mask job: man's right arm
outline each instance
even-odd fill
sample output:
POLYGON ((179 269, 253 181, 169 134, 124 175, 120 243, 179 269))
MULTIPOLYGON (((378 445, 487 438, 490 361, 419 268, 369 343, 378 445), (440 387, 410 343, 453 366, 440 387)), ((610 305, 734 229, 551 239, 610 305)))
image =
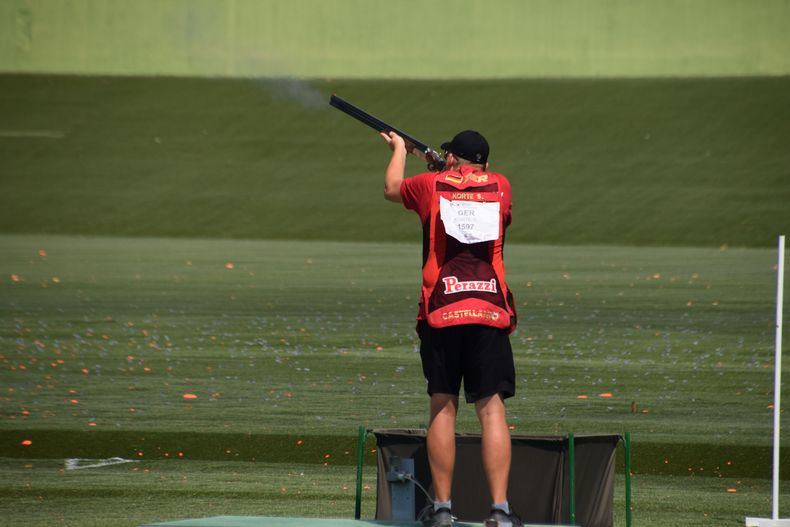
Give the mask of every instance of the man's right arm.
POLYGON ((385 133, 383 131, 380 135, 388 144, 393 153, 385 174, 384 191, 384 198, 393 202, 403 202, 400 190, 401 185, 405 176, 405 170, 407 150, 404 140, 394 132, 385 133))

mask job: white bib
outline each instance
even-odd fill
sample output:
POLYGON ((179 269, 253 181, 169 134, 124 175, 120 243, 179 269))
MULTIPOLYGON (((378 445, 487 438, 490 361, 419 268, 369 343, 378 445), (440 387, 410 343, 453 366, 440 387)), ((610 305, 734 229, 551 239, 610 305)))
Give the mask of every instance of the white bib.
POLYGON ((500 202, 451 201, 440 196, 440 216, 444 224, 446 233, 463 244, 471 244, 496 240, 499 236, 500 226, 500 202))

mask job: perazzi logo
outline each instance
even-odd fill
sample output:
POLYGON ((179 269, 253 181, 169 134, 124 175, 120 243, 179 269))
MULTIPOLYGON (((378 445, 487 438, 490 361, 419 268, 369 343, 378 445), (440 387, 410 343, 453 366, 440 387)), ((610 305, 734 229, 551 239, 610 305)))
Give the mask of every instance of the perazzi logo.
POLYGON ((445 181, 450 181, 457 184, 462 184, 470 180, 477 183, 484 183, 489 181, 489 175, 485 173, 478 174, 474 173, 470 173, 465 175, 466 176, 454 173, 448 173, 445 177, 445 181))
POLYGON ((473 318, 484 319, 495 321, 499 318, 499 313, 492 311, 469 309, 462 310, 448 311, 442 313, 442 320, 465 319, 473 318))
POLYGON ((493 293, 497 293, 496 280, 492 278, 490 281, 459 281, 457 277, 453 276, 449 276, 442 279, 445 286, 444 294, 452 294, 467 291, 480 291, 493 293))

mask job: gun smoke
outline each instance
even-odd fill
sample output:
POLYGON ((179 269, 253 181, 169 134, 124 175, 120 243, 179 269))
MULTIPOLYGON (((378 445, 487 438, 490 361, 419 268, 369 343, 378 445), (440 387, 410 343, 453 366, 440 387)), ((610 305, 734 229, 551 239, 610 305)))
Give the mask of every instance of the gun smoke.
POLYGON ((269 78, 256 80, 257 84, 266 89, 275 101, 290 101, 295 102, 307 109, 325 109, 327 97, 313 87, 306 81, 301 79, 290 77, 283 77, 281 78, 269 78))

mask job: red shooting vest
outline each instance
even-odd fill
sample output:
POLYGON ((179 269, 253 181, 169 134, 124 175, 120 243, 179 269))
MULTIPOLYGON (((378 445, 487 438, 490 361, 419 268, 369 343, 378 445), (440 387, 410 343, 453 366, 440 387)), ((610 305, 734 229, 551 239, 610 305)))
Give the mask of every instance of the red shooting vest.
POLYGON ((503 175, 491 172, 475 172, 465 165, 458 171, 447 171, 417 176, 425 179, 420 182, 422 191, 431 195, 420 197, 421 206, 430 209, 423 223, 423 281, 419 318, 427 321, 430 326, 438 328, 464 324, 481 324, 510 330, 515 330, 517 319, 513 298, 506 284, 503 259, 504 233, 510 221, 510 184, 503 175), (492 210, 490 206, 499 203, 498 236, 494 227, 488 227, 489 237, 496 236, 494 240, 466 243, 448 234, 447 230, 463 235, 463 228, 474 229, 476 225, 464 223, 463 215, 475 215, 475 207, 474 202, 492 210), (442 197, 449 216, 462 216, 442 219, 442 197), (445 221, 456 223, 455 228, 445 226, 445 221), (450 210, 454 205, 462 210, 450 210))

